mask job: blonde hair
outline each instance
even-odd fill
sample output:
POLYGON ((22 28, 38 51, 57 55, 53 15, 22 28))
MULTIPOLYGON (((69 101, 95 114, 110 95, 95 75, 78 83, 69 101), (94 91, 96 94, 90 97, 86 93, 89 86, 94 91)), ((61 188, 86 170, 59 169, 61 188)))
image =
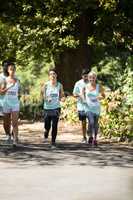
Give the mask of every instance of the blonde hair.
POLYGON ((97 74, 93 71, 92 71, 88 73, 88 76, 95 76, 95 78, 97 78, 97 74))

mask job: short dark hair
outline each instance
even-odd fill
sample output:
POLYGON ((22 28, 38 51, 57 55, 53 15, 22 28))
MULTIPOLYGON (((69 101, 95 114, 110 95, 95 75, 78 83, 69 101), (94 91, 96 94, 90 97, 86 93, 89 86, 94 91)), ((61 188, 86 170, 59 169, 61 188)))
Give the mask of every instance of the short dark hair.
POLYGON ((48 72, 50 74, 51 71, 55 72, 57 75, 57 72, 55 68, 50 68, 48 72))
POLYGON ((4 60, 2 63, 2 67, 5 67, 10 63, 12 62, 9 60, 4 60))
POLYGON ((16 68, 16 67, 14 63, 12 62, 10 62, 6 64, 5 68, 3 68, 3 71, 5 76, 9 76, 8 69, 9 66, 13 66, 15 70, 16 68))
POLYGON ((85 68, 86 69, 83 69, 81 74, 83 75, 81 76, 88 74, 89 72, 89 70, 85 68))
POLYGON ((4 60, 2 63, 3 72, 6 77, 7 75, 7 69, 9 64, 11 63, 10 60, 4 60))

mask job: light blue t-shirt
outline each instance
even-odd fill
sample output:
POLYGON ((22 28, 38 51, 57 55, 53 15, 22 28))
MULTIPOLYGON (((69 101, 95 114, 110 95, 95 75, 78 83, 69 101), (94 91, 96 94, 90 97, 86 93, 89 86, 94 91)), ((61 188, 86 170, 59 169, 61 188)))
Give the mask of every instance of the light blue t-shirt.
MULTIPOLYGON (((78 81, 75 83, 75 85, 73 91, 73 95, 77 95, 82 93, 83 89, 86 87, 87 83, 83 81, 85 80, 82 79, 78 81)), ((79 96, 77 99, 77 110, 80 111, 84 111, 85 109, 85 103, 79 96)))
POLYGON ((97 98, 99 95, 99 84, 97 84, 96 87, 96 89, 91 91, 90 92, 86 86, 85 91, 85 96, 86 102, 85 111, 87 112, 89 111, 98 115, 100 114, 100 103, 98 99, 97 98))
POLYGON ((19 102, 18 95, 20 88, 20 83, 18 79, 14 84, 10 83, 8 83, 8 81, 6 86, 8 89, 4 96, 4 107, 17 107, 19 106, 19 102))
POLYGON ((47 110, 54 109, 60 108, 60 97, 61 83, 59 82, 57 82, 56 86, 52 86, 50 82, 51 81, 48 81, 45 86, 44 93, 44 97, 45 95, 46 99, 44 99, 44 109, 49 109, 47 110))
MULTIPOLYGON (((5 102, 7 99, 7 95, 9 97, 8 94, 8 92, 11 90, 8 90, 5 94, 1 94, 0 97, 0 116, 3 116, 3 107, 5 106, 5 102)), ((7 81, 6 83, 7 77, 3 74, 5 73, 1 73, 0 76, 0 85, 2 85, 6 84, 6 87, 8 87, 7 81)), ((17 81, 13 88, 12 87, 11 91, 12 89, 16 91, 15 92, 17 91, 17 95, 18 93, 19 88, 20 90, 20 86, 18 78, 17 81), (16 88, 17 86, 17 90, 16 88)), ((15 101, 17 105, 18 101, 18 97, 14 97, 16 96, 14 94, 13 97, 11 100, 11 101, 10 101, 10 99, 9 100, 9 102, 11 102, 12 102, 12 105, 15 106, 15 101), (14 99, 16 100, 13 100, 14 99)), ((15 77, 16 79, 16 74, 15 77)))

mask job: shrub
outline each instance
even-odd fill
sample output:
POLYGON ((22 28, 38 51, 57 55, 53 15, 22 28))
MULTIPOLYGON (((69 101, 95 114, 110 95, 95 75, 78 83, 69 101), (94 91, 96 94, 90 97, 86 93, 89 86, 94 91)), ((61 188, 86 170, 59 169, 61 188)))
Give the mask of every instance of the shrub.
MULTIPOLYGON (((120 91, 121 90, 117 90, 114 92, 108 92, 105 99, 101 101, 102 109, 102 110, 99 123, 100 123, 100 128, 101 134, 105 137, 109 138, 114 137, 119 137, 120 141, 133 138, 133 109, 132 105, 127 105, 126 102, 125 94, 120 91)), ((68 96, 65 101, 62 105, 61 119, 68 122, 72 124, 76 123, 80 123, 79 122, 77 115, 76 100, 73 96, 68 96)))
POLYGON ((131 105, 127 105, 126 102, 125 94, 123 93, 119 90, 117 90, 117 91, 109 93, 105 100, 102 101, 102 104, 104 108, 104 113, 101 115, 100 120, 100 124, 101 132, 104 136, 109 137, 111 138, 112 136, 115 137, 119 137, 121 141, 122 140, 126 140, 127 138, 131 139, 133 136, 133 106, 131 105))

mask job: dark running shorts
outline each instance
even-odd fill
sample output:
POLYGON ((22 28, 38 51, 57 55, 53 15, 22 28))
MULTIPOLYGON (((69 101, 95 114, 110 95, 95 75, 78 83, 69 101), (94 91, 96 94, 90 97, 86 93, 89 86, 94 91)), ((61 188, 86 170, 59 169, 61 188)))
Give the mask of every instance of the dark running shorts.
POLYGON ((86 120, 86 113, 83 111, 78 111, 79 120, 82 121, 86 120))
POLYGON ((50 109, 48 110, 44 109, 44 119, 47 117, 55 117, 59 118, 61 110, 62 109, 59 108, 55 109, 50 109))

